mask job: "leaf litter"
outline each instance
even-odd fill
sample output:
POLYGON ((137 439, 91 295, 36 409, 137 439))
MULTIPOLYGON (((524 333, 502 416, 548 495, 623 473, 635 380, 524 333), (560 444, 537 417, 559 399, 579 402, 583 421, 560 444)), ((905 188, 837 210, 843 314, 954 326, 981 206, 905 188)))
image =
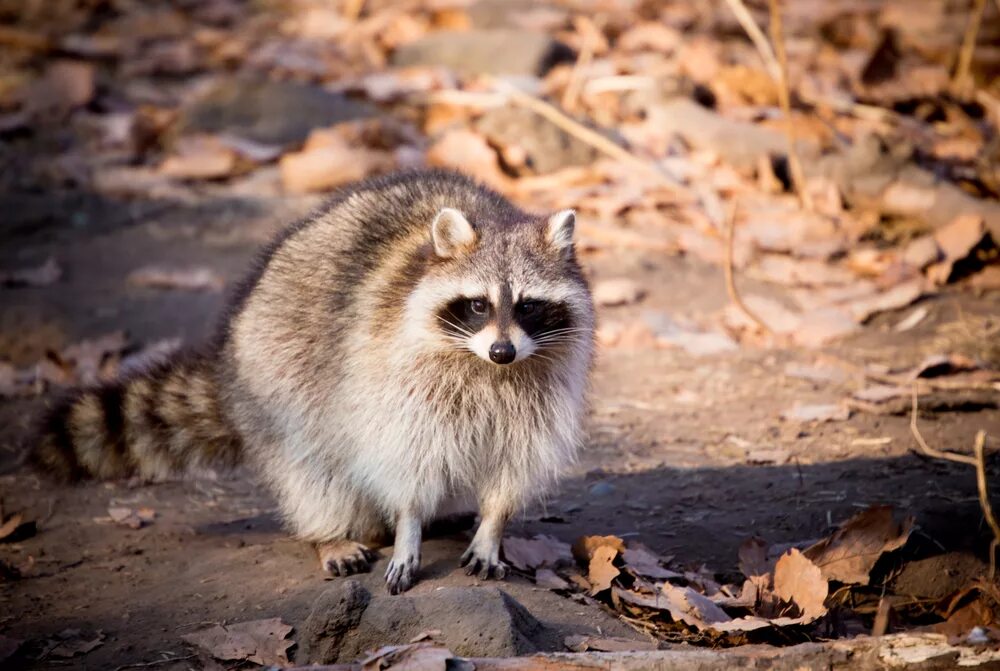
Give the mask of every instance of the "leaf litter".
MULTIPOLYGON (((876 505, 857 513, 820 540, 772 546, 760 537, 747 538, 739 547, 738 565, 744 579, 734 583, 716 580, 713 572, 705 567, 689 571, 670 566, 671 557, 663 557, 633 539, 627 543, 617 536, 582 536, 571 546, 574 562, 543 566, 539 561, 523 563, 526 567, 534 563, 536 584, 565 593, 582 593, 631 622, 641 622, 644 629, 661 639, 709 642, 716 645, 734 645, 749 642, 783 643, 806 639, 834 623, 828 616, 833 609, 839 619, 859 618, 870 612, 865 604, 891 588, 906 560, 896 553, 905 546, 913 529, 913 517, 898 518, 892 506, 876 505), (877 576, 881 586, 876 589, 872 580, 877 576), (857 602, 857 613, 852 612, 851 601, 857 602)), ((961 592, 949 592, 936 611, 914 610, 912 616, 917 622, 929 615, 946 623, 960 605, 976 601, 982 588, 974 581, 961 592)), ((581 638, 566 641, 570 649, 621 649, 626 644, 581 638)), ((977 606, 959 617, 966 618, 974 611, 975 626, 988 624, 983 607, 977 606)))
POLYGON ((287 638, 294 629, 277 618, 271 618, 225 625, 216 624, 211 627, 183 635, 182 639, 206 652, 216 659, 227 661, 247 661, 266 666, 281 666, 289 664, 288 651, 295 642, 287 638))

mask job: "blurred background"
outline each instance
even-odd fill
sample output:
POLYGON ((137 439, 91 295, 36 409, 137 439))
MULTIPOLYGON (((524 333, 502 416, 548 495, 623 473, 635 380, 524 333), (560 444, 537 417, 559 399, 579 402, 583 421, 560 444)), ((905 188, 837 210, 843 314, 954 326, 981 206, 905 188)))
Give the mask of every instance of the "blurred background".
MULTIPOLYGON (((306 552, 287 545, 263 493, 245 479, 133 489, 108 483, 67 490, 42 484, 19 466, 32 420, 61 389, 100 381, 211 335, 227 297, 262 243, 353 180, 402 168, 443 166, 469 173, 532 211, 578 210, 578 249, 599 305, 599 353, 589 440, 578 468, 547 509, 526 513, 516 534, 628 534, 681 564, 734 573, 740 544, 753 533, 780 546, 818 538, 858 511, 880 502, 917 519, 906 559, 923 562, 928 575, 965 566, 954 584, 900 588, 884 574, 877 587, 906 596, 895 605, 904 623, 944 623, 953 612, 935 606, 988 574, 991 531, 975 478, 996 482, 1000 419, 1000 4, 994 0, 644 0, 412 0, 0 0, 0 494, 33 525, 30 535, 0 541, 5 609, 0 628, 39 655, 43 638, 72 625, 118 632, 88 660, 138 659, 153 623, 142 605, 155 602, 170 625, 235 616, 258 602, 232 586, 252 580, 285 612, 301 614, 319 579, 306 552), (122 507, 156 511, 136 529, 93 523, 122 507), (972 450, 978 431, 985 431, 981 458, 972 450)), ((981 608, 964 626, 995 626, 996 598, 966 590, 981 608)), ((875 589, 855 603, 856 629, 869 631, 880 601, 875 589)))

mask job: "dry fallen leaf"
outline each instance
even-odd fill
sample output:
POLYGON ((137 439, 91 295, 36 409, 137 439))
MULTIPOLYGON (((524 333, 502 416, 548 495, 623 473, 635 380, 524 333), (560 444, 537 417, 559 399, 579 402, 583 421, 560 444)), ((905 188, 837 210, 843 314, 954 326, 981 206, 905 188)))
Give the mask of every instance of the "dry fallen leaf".
POLYGON ((0 272, 0 286, 7 287, 39 287, 52 285, 60 279, 63 271, 54 258, 49 257, 45 263, 38 267, 6 272, 0 272))
POLYGON ((803 554, 819 567, 825 579, 851 584, 868 585, 870 571, 882 555, 902 547, 906 542, 912 529, 914 519, 910 516, 901 523, 895 521, 892 506, 883 505, 871 507, 855 515, 842 524, 832 535, 807 548, 803 554))
POLYGON ((668 610, 675 621, 679 621, 695 627, 700 630, 714 624, 727 622, 733 619, 707 597, 688 587, 676 586, 665 582, 662 587, 662 594, 663 598, 661 608, 668 610))
POLYGON ((295 642, 287 639, 293 628, 277 618, 267 619, 238 623, 225 626, 217 624, 205 629, 181 636, 184 640, 205 650, 215 658, 220 660, 247 661, 266 666, 273 665, 281 666, 290 664, 286 653, 295 642))
POLYGON ((628 278, 613 278, 595 282, 592 289, 593 299, 598 306, 611 307, 625 305, 637 302, 644 296, 645 291, 638 283, 628 278))
POLYGON ((792 602, 799 606, 806 620, 814 620, 827 612, 824 602, 828 594, 829 588, 827 580, 822 576, 821 570, 798 550, 793 548, 781 556, 775 565, 773 577, 775 594, 785 601, 792 602))
POLYGON ((599 547, 606 546, 611 546, 616 552, 621 553, 625 551, 625 546, 623 541, 619 538, 615 536, 582 536, 573 543, 571 550, 574 559, 581 565, 588 565, 594 553, 599 547))
POLYGON ((631 543, 622 554, 626 568, 639 575, 655 579, 668 579, 681 577, 682 574, 664 568, 661 564, 662 559, 650 550, 638 543, 631 543))
POLYGON ((502 543, 504 558, 516 568, 525 571, 531 571, 543 566, 554 567, 562 563, 567 563, 571 561, 572 557, 570 545, 548 535, 537 535, 532 539, 509 537, 503 538, 502 543))
POLYGON ((360 668, 364 671, 378 671, 389 668, 399 671, 444 671, 448 666, 447 661, 453 657, 451 651, 430 641, 424 641, 402 645, 385 646, 373 652, 360 661, 360 668))
POLYGON ((133 271, 129 274, 126 281, 130 284, 140 287, 162 289, 176 289, 196 291, 204 290, 221 291, 225 283, 222 277, 209 268, 173 268, 161 266, 146 266, 133 271))
POLYGON ((66 629, 57 634, 47 652, 48 657, 69 658, 88 653, 101 645, 105 637, 103 633, 99 631, 92 637, 88 636, 82 636, 79 629, 66 629))
POLYGON ((427 152, 427 161, 429 165, 459 169, 495 188, 504 188, 509 180, 500 169, 497 158, 497 154, 482 135, 465 129, 455 129, 445 133, 427 152))
POLYGON ((620 575, 619 569, 613 565, 613 560, 618 556, 618 550, 611 545, 603 545, 595 549, 588 566, 588 579, 591 585, 590 595, 595 595, 610 588, 613 580, 620 575))
POLYGON ((219 179, 231 176, 237 172, 238 158, 234 150, 216 137, 212 136, 197 135, 181 138, 174 148, 174 153, 167 157, 159 167, 160 174, 174 179, 191 180, 219 179))
POLYGON ((554 590, 564 590, 570 587, 569 583, 561 578, 553 570, 546 568, 540 568, 535 571, 534 579, 537 585, 544 588, 554 590))

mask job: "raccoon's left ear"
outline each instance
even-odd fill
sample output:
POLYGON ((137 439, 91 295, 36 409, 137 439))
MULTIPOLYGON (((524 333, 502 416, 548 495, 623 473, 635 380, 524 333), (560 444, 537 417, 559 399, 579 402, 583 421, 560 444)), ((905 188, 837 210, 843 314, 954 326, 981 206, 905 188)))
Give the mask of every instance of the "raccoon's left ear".
POLYGON ((555 248, 561 252, 571 251, 573 247, 573 238, 576 218, 575 211, 568 209, 557 212, 548 219, 546 230, 546 238, 555 248))
POLYGON ((456 209, 445 207, 437 214, 431 226, 431 235, 435 251, 438 256, 444 258, 449 258, 457 256, 472 247, 476 240, 476 232, 463 213, 456 209))

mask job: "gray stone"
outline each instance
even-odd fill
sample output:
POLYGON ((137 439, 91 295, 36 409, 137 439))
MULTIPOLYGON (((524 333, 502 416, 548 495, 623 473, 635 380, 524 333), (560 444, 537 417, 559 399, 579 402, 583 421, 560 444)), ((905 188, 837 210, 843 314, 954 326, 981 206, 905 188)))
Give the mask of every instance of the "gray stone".
POLYGON ((358 659, 367 651, 383 646, 406 643, 422 632, 440 630, 433 638, 448 647, 455 655, 471 657, 504 657, 528 654, 538 650, 533 639, 542 632, 542 626, 515 598, 495 587, 447 587, 428 593, 362 598, 368 594, 358 582, 349 580, 335 583, 318 598, 309 617, 300 629, 298 664, 348 662, 358 659))
POLYGON ((334 581, 315 601, 310 614, 299 629, 296 659, 301 663, 305 660, 326 661, 336 659, 344 638, 357 626, 371 599, 371 593, 356 579, 334 581))
POLYGON ((392 64, 396 66, 408 66, 431 65, 448 67, 461 74, 542 75, 557 63, 573 59, 573 52, 565 45, 544 34, 519 30, 497 29, 462 31, 440 31, 399 47, 392 56, 392 64))
POLYGON ((178 134, 203 133, 227 133, 263 144, 289 146, 301 143, 313 129, 327 127, 341 122, 373 116, 376 111, 370 105, 312 86, 290 82, 279 82, 248 80, 224 80, 182 111, 174 132, 178 134))
POLYGON ((567 166, 591 164, 598 156, 598 152, 589 145, 579 140, 533 112, 519 107, 506 107, 491 110, 481 117, 475 126, 491 143, 501 146, 517 144, 525 151, 529 171, 536 174, 546 174, 567 166))

